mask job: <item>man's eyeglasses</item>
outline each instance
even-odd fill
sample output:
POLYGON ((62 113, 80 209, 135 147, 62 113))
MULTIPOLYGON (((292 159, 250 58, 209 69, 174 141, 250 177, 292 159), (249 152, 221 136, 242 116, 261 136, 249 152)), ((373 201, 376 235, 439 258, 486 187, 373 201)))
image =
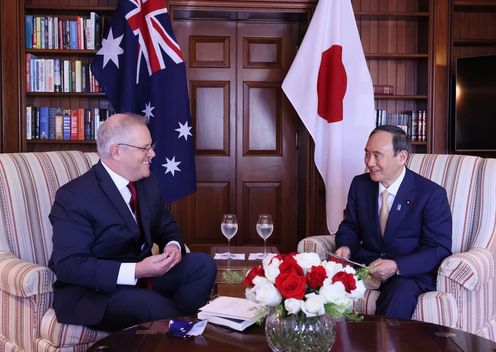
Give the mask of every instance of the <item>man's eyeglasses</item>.
POLYGON ((129 147, 131 147, 147 152, 151 150, 154 150, 156 146, 156 143, 151 144, 150 146, 144 147, 137 146, 129 144, 123 143, 119 143, 116 145, 121 145, 129 147))

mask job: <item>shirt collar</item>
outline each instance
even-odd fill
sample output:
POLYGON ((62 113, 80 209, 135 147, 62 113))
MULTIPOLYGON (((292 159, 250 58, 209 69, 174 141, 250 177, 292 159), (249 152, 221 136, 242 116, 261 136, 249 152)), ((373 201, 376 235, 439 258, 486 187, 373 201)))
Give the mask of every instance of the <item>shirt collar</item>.
MULTIPOLYGON (((394 196, 395 197, 404 178, 406 173, 406 168, 404 165, 401 173, 399 177, 387 188, 388 193, 394 196)), ((386 189, 379 181, 379 196, 386 189)))
POLYGON ((120 191, 125 187, 127 187, 127 185, 129 182, 128 180, 116 173, 112 170, 102 161, 102 164, 103 166, 109 174, 112 180, 116 186, 119 191, 120 191))

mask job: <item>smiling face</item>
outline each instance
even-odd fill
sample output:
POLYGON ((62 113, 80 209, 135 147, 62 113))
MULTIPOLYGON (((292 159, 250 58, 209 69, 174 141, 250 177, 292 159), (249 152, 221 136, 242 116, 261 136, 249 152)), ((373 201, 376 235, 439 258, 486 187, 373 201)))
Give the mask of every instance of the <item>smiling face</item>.
POLYGON ((118 155, 118 169, 116 172, 125 178, 130 181, 135 181, 149 176, 151 159, 155 156, 155 152, 151 148, 144 150, 152 145, 152 140, 148 128, 144 125, 133 125, 127 134, 127 138, 120 142, 128 144, 130 145, 115 144, 113 146, 115 155, 118 155))
POLYGON ((393 134, 385 131, 378 131, 370 136, 365 149, 365 154, 364 161, 370 173, 370 177, 373 181, 380 182, 385 188, 389 187, 400 175, 408 155, 407 151, 403 150, 398 152, 395 156, 393 144, 393 134))

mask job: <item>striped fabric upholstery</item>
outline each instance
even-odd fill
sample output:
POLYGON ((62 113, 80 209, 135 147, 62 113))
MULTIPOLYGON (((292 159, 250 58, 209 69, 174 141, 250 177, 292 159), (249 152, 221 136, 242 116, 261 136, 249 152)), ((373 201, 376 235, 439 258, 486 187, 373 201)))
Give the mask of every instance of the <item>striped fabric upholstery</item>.
POLYGON ((46 266, 52 250, 52 231, 48 216, 57 189, 63 184, 87 171, 98 159, 97 153, 84 153, 76 151, 0 154, 0 309, 1 313, 0 328, 0 351, 83 351, 93 342, 102 337, 104 333, 94 331, 78 326, 57 324, 51 305, 53 299, 52 290, 54 275, 46 266))
MULTIPOLYGON (((410 169, 439 184, 446 189, 453 218, 453 240, 452 249, 453 255, 445 259, 440 266, 437 279, 437 291, 425 293, 419 296, 419 302, 411 319, 434 323, 461 329, 496 341, 496 283, 495 279, 496 237, 496 159, 484 159, 472 156, 425 154, 412 154, 408 160, 407 165, 410 169)), ((373 314, 375 310, 375 302, 378 296, 378 291, 367 291, 363 301, 355 303, 355 309, 365 314, 373 314)), ((313 236, 300 241, 297 251, 305 251, 326 246, 322 238, 334 236, 313 236)))

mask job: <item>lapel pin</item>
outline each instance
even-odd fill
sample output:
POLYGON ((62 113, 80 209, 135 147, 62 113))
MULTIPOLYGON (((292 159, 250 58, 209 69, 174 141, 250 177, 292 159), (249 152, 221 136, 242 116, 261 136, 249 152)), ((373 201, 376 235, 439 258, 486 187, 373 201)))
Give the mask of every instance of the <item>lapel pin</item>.
POLYGON ((406 205, 410 205, 411 203, 411 201, 410 200, 406 200, 406 205))
POLYGON ((398 204, 397 207, 397 211, 401 211, 401 209, 402 205, 400 204, 398 204))

